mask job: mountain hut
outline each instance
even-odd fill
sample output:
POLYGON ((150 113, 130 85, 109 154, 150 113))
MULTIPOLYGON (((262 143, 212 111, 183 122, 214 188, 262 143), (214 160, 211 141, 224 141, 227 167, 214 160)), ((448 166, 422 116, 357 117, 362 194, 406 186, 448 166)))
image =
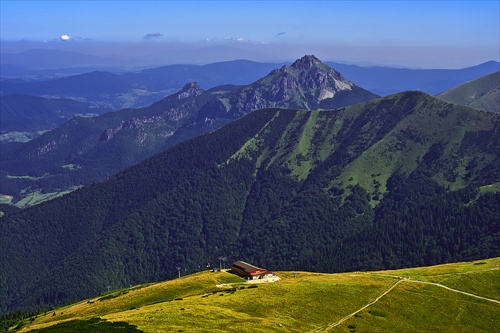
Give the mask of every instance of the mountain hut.
POLYGON ((243 261, 238 261, 233 263, 229 271, 229 272, 239 276, 247 280, 253 280, 262 279, 270 275, 274 274, 270 271, 257 267, 243 261))

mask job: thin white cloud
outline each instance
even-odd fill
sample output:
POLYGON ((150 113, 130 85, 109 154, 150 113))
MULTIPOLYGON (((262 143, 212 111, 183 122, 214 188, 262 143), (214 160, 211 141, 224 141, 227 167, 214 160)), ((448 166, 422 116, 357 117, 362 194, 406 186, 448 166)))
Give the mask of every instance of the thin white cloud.
POLYGON ((241 43, 245 42, 251 42, 251 41, 243 37, 239 37, 233 38, 235 37, 226 36, 225 38, 224 36, 224 41, 233 42, 237 42, 241 43))

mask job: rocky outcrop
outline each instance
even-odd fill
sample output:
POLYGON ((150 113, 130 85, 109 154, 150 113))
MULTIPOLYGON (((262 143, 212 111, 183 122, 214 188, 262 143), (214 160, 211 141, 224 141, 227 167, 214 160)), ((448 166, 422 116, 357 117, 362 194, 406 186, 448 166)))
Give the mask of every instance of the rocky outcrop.
POLYGON ((235 119, 255 110, 270 107, 301 109, 336 108, 370 100, 380 97, 356 86, 351 82, 343 77, 339 72, 324 64, 313 55, 307 55, 295 61, 292 65, 273 70, 269 75, 245 87, 227 94, 218 98, 218 102, 210 102, 201 109, 197 118, 197 122, 212 123, 215 118, 235 119))
POLYGON ((171 107, 170 100, 174 99, 179 100, 184 100, 191 97, 194 98, 205 92, 194 82, 188 84, 176 94, 170 96, 159 102, 156 109, 161 110, 155 115, 132 118, 131 120, 123 121, 116 127, 112 128, 107 128, 100 136, 100 141, 109 141, 120 132, 126 130, 134 130, 138 129, 143 131, 138 133, 137 136, 136 141, 142 144, 145 140, 147 129, 145 126, 150 126, 155 125, 160 126, 168 122, 179 122, 191 115, 190 114, 189 109, 183 104, 171 107), (161 103, 165 105, 162 107, 161 103))
POLYGON ((176 94, 176 99, 183 99, 191 97, 195 97, 201 95, 204 91, 204 90, 200 88, 197 82, 191 82, 187 84, 176 94))
POLYGON ((140 120, 135 118, 129 121, 122 121, 118 127, 114 128, 109 128, 104 131, 104 133, 102 133, 100 137, 100 141, 107 141, 111 139, 119 132, 123 130, 129 130, 136 129, 142 127, 142 124, 140 120))
POLYGON ((65 134, 60 134, 58 138, 54 140, 51 140, 39 146, 30 153, 26 155, 31 157, 35 156, 38 156, 46 154, 57 148, 59 144, 67 139, 67 135, 65 134))

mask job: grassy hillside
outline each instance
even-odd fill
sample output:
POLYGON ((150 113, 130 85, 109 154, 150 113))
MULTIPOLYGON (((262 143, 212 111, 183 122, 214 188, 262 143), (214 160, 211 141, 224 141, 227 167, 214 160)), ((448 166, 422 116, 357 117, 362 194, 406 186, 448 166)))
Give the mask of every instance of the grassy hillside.
POLYGON ((500 112, 500 71, 495 72, 484 76, 474 80, 470 81, 437 95, 438 98, 458 104, 471 107, 480 110, 492 112, 500 112))
POLYGON ((111 332, 265 332, 438 332, 494 332, 500 312, 500 257, 485 260, 403 270, 330 274, 299 272, 277 272, 282 280, 274 283, 247 284, 237 277, 225 272, 202 272, 169 281, 138 286, 106 293, 101 296, 50 311, 26 323, 20 332, 66 332, 74 330, 80 332, 102 331, 111 332))

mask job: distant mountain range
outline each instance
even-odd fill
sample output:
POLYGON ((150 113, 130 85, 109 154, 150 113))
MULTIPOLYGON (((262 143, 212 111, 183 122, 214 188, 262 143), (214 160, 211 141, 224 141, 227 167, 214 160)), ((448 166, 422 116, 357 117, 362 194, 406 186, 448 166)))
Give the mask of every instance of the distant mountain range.
MULTIPOLYGON (((37 71, 66 69, 71 68, 108 67, 112 67, 116 65, 116 60, 109 58, 83 54, 75 52, 57 50, 35 49, 30 50, 18 53, 2 53, 1 66, 10 65, 12 69, 23 69, 25 75, 27 73, 33 74, 37 71)), ((2 72, 2 76, 9 76, 19 74, 13 70, 12 71, 2 72)), ((2 67, 2 69, 8 69, 8 67, 2 67)))
MULTIPOLYGON (((253 111, 223 127, 199 137, 181 143, 117 174, 61 197, 21 210, 8 206, 0 220, 0 312, 22 308, 44 308, 99 294, 109 286, 116 288, 176 277, 178 266, 186 273, 193 272, 223 256, 247 260, 277 270, 306 270, 328 272, 398 268, 500 256, 500 138, 497 134, 500 123, 500 114, 481 111, 451 103, 421 92, 409 91, 331 110, 299 110, 276 108, 253 111)), ((192 84, 178 94, 194 101, 205 93, 192 84)), ((71 136, 60 135, 45 144, 48 154, 71 136)), ((131 122, 121 126, 123 133, 137 125, 131 122)), ((330 72, 323 64, 307 63, 313 67, 330 72)), ((105 135, 119 137, 121 132, 103 131, 105 135)), ((223 94, 244 96, 239 89, 223 94)), ((287 68, 289 74, 306 67, 287 68)), ((133 131, 135 139, 140 138, 140 131, 133 131)), ((313 89, 314 97, 323 94, 313 89)), ((41 165, 33 159, 33 167, 41 165)))
POLYGON ((415 90, 424 92, 434 95, 441 93, 458 85, 500 70, 500 63, 496 61, 490 61, 479 65, 462 69, 413 69, 384 67, 378 66, 364 67, 326 62, 335 68, 353 82, 376 94, 384 96, 390 94, 410 90, 415 90))
MULTIPOLYGON (((226 84, 247 85, 267 75, 271 71, 288 63, 263 63, 241 60, 214 63, 206 65, 172 65, 134 71, 102 66, 110 60, 77 54, 43 50, 33 50, 22 54, 2 55, 2 79, 0 89, 2 94, 19 94, 77 99, 98 107, 118 110, 123 108, 148 106, 162 98, 179 90, 188 82, 197 82, 204 90, 226 84), (32 71, 21 66, 38 62, 44 62, 32 71), (72 64, 81 64, 82 68, 66 67, 72 64), (91 66, 94 60, 95 66, 91 66)), ((500 63, 493 61, 464 69, 448 70, 430 70, 383 67, 365 67, 329 62, 325 63, 339 72, 345 77, 358 86, 382 96, 408 90, 419 90, 433 95, 443 92, 460 84, 499 70, 500 63)))
MULTIPOLYGON (((224 85, 204 92, 197 83, 190 83, 178 92, 148 107, 139 109, 125 109, 92 118, 74 118, 60 127, 18 147, 2 156, 0 182, 3 194, 13 195, 15 203, 40 191, 45 194, 65 191, 100 180, 180 142, 215 129, 257 109, 272 107, 304 109, 343 107, 379 97, 355 85, 313 56, 305 56, 290 66, 284 66, 274 70, 268 75, 247 86, 224 85)), ((106 77, 110 74, 101 73, 106 77)))
MULTIPOLYGON (((305 56, 291 65, 272 70, 268 75, 247 86, 224 85, 205 91, 196 83, 190 83, 178 92, 148 107, 137 109, 126 109, 90 119, 77 118, 38 138, 21 145, 2 145, 2 155, 0 179, 2 193, 12 196, 12 201, 20 206, 31 205, 86 184, 103 179, 150 156, 187 139, 209 132, 257 109, 277 107, 299 109, 333 109, 372 99, 377 96, 355 85, 340 74, 313 56, 305 56)), ((498 93, 500 85, 497 72, 465 84, 452 90, 459 89, 453 96, 460 96, 463 89, 482 97, 475 101, 475 106, 481 104, 486 111, 498 109, 498 93)), ((11 118, 7 107, 18 101, 17 105, 26 107, 33 119, 37 119, 33 112, 36 105, 32 101, 56 107, 59 113, 62 101, 12 95, 2 97, 2 109, 7 111, 3 123, 9 124, 12 117, 18 117, 24 126, 29 124, 26 117, 14 114, 11 118)), ((50 117, 44 116, 44 120, 37 122, 37 126, 48 123, 50 117)), ((84 103, 78 108, 72 107, 72 113, 85 108, 84 103)), ((450 100, 460 104, 471 105, 461 100, 450 100)))
POLYGON ((260 63, 243 60, 236 60, 231 62, 215 63, 201 66, 195 65, 174 65, 142 70, 138 72, 131 72, 113 73, 100 70, 57 79, 29 82, 23 82, 8 80, 1 81, 0 90, 2 94, 20 94, 40 96, 51 96, 63 98, 71 98, 86 102, 94 106, 117 110, 129 107, 142 107, 147 106, 177 91, 189 82, 197 82, 202 87, 207 89, 226 84, 246 85, 266 75, 281 64, 267 63, 260 63))
POLYGON ((27 95, 22 95, 12 94, 2 96, 0 100, 1 124, 1 132, 6 133, 14 131, 28 132, 39 131, 47 131, 56 128, 75 116, 95 116, 104 112, 98 108, 92 108, 86 104, 75 100, 55 98, 51 99, 27 95))
MULTIPOLYGON (((86 53, 92 53, 92 49, 84 49, 83 53, 51 49, 46 49, 34 46, 27 51, 12 53, 1 53, 0 62, 3 76, 15 77, 20 75, 19 70, 23 70, 22 75, 35 76, 39 75, 60 74, 70 71, 80 71, 76 75, 88 72, 89 67, 95 70, 114 71, 135 71, 164 66, 164 64, 206 64, 228 62, 237 59, 251 59, 260 58, 254 52, 221 45, 208 46, 199 48, 171 49, 159 48, 157 52, 151 52, 146 49, 134 56, 130 54, 130 48, 125 48, 120 51, 118 44, 114 55, 104 56, 97 56, 86 53), (5 68, 12 68, 11 72, 3 72, 5 68)), ((97 44, 98 52, 102 53, 102 48, 97 44)))

